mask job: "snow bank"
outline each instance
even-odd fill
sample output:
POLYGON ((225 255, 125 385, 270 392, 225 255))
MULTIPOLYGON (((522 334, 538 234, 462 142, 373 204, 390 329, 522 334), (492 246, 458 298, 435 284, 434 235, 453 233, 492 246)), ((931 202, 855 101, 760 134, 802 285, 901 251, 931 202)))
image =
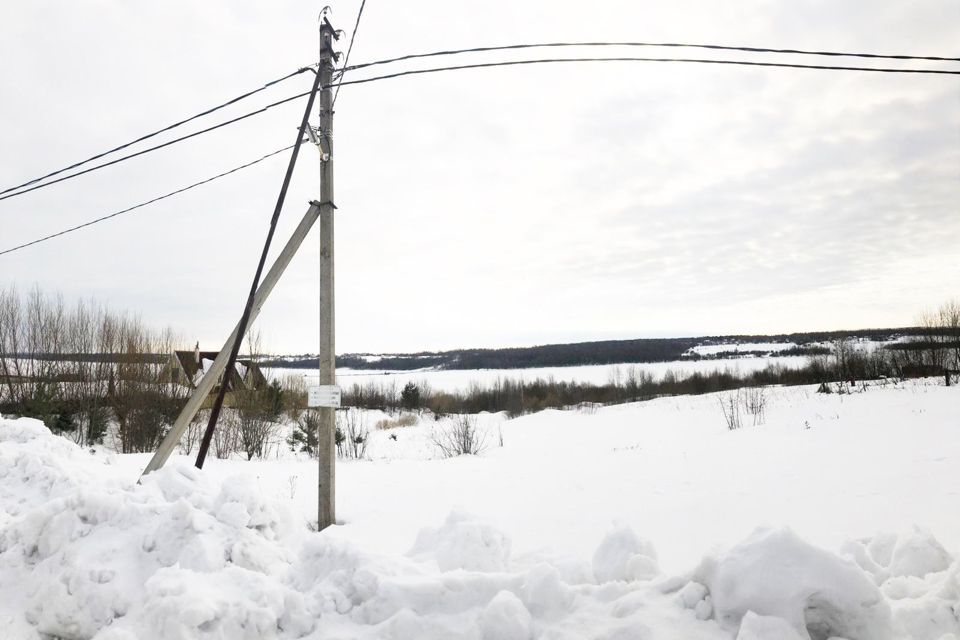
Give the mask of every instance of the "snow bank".
POLYGON ((597 549, 593 557, 593 570, 596 578, 600 583, 618 580, 641 580, 653 578, 659 573, 656 551, 650 543, 642 539, 630 528, 619 525, 605 537, 597 549))
POLYGON ((463 569, 477 571, 505 571, 510 555, 510 540, 503 533, 465 513, 455 511, 450 514, 444 524, 437 528, 426 528, 421 531, 408 555, 422 561, 433 559, 440 571, 451 571, 457 569, 463 569))
POLYGON ((921 530, 848 542, 839 556, 809 545, 787 529, 761 530, 727 551, 712 554, 686 576, 662 575, 653 545, 627 526, 617 525, 596 543, 591 564, 533 554, 513 559, 510 536, 477 517, 456 510, 437 526, 421 529, 407 555, 375 555, 332 535, 312 533, 303 520, 246 474, 217 481, 187 465, 172 465, 136 484, 101 455, 93 455, 52 434, 36 421, 0 421, 0 617, 7 638, 55 637, 70 640, 157 640, 273 638, 360 638, 505 640, 552 639, 813 640, 941 639, 960 635, 960 566, 933 536, 921 530))
POLYGON ((833 637, 842 637, 851 640, 886 640, 891 638, 891 610, 884 597, 868 575, 853 562, 807 544, 789 529, 759 530, 746 540, 718 557, 706 561, 697 571, 698 579, 710 589, 717 620, 726 629, 737 629, 748 612, 783 619, 804 639, 823 640, 833 637))
POLYGON ((896 637, 920 639, 953 640, 960 637, 960 561, 952 557, 930 532, 917 528, 902 535, 884 534, 865 540, 848 542, 845 548, 851 558, 872 575, 890 604, 893 615, 893 628, 896 637))

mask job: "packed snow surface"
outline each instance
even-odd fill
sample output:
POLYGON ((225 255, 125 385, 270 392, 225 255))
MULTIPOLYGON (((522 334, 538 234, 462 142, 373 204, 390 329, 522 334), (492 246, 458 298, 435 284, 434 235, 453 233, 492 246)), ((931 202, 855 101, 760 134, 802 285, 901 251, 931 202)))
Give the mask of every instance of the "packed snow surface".
POLYGON ((957 640, 960 636, 960 508, 960 390, 925 382, 874 388, 848 395, 818 395, 811 388, 769 389, 765 422, 728 432, 716 395, 664 399, 585 412, 545 412, 517 419, 481 415, 482 428, 496 432, 483 455, 444 460, 425 455, 429 435, 442 421, 372 433, 371 460, 338 464, 338 512, 344 523, 317 534, 307 526, 316 502, 315 462, 295 456, 268 462, 209 460, 201 473, 182 457, 136 484, 147 455, 122 456, 79 448, 32 420, 0 420, 0 637, 15 639, 179 640, 220 638, 594 640, 957 640))

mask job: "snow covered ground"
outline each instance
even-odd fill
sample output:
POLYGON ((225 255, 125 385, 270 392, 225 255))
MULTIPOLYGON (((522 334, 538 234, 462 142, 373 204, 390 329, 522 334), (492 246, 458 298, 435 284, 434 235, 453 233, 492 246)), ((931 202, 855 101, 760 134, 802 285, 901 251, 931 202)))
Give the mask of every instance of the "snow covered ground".
POLYGON ((690 348, 688 352, 704 356, 708 356, 726 352, 777 352, 800 346, 794 342, 765 342, 763 343, 740 343, 718 344, 700 345, 690 348))
POLYGON ((478 417, 492 446, 480 456, 436 460, 429 440, 434 421, 372 433, 368 460, 338 463, 337 492, 339 525, 318 535, 307 528, 316 506, 315 463, 299 455, 263 462, 209 460, 199 473, 182 457, 136 485, 148 456, 90 453, 52 435, 36 421, 0 419, 0 638, 130 640, 206 638, 589 639, 780 640, 957 640, 960 632, 960 391, 931 379, 841 395, 819 395, 810 387, 767 389, 764 423, 728 431, 716 395, 682 397, 576 412, 548 411, 512 420, 495 414, 478 417))
MULTIPOLYGON (((594 365, 516 369, 448 370, 427 369, 408 371, 358 370, 342 368, 337 370, 337 383, 346 389, 354 384, 395 384, 399 390, 408 382, 425 383, 433 390, 450 392, 467 390, 472 384, 489 385, 498 380, 531 381, 538 379, 599 384, 607 384, 619 376, 622 380, 629 370, 649 373, 656 380, 662 379, 668 371, 678 376, 686 376, 695 372, 706 373, 717 371, 728 371, 742 375, 774 364, 786 368, 801 368, 807 364, 808 358, 800 356, 781 357, 739 358, 693 361, 677 361, 653 363, 594 365)), ((275 378, 290 375, 303 376, 309 386, 318 384, 318 375, 314 370, 267 368, 263 371, 268 377, 275 378)))

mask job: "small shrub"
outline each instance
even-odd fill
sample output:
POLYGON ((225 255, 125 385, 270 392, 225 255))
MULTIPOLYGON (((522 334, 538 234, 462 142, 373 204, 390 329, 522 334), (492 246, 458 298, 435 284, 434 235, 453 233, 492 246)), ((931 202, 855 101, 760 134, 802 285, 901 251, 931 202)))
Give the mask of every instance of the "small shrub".
POLYGON ((718 398, 720 405, 728 430, 736 430, 742 428, 742 422, 740 412, 740 395, 739 390, 734 393, 729 393, 718 398))
POLYGON ((474 417, 464 414, 458 414, 452 422, 445 425, 436 427, 431 433, 431 440, 443 457, 448 458, 463 455, 475 455, 486 449, 486 432, 478 429, 474 417))
POLYGON ((401 427, 407 427, 416 425, 419 421, 418 417, 414 414, 402 414, 396 419, 384 419, 376 421, 375 428, 378 430, 383 430, 401 427))
POLYGON ((366 425, 363 414, 359 409, 348 409, 336 412, 336 430, 335 439, 339 456, 348 459, 365 459, 368 442, 369 430, 366 425))
POLYGON ((315 411, 308 410, 302 412, 296 423, 292 432, 287 441, 288 446, 294 451, 305 452, 311 457, 317 457, 318 433, 320 423, 319 414, 315 411))
POLYGON ((421 399, 421 394, 419 386, 412 382, 408 382, 401 391, 400 400, 401 407, 408 410, 415 410, 420 407, 421 399))
POLYGON ((762 387, 749 387, 742 390, 742 396, 743 405, 747 413, 752 417, 754 426, 765 423, 765 412, 767 401, 766 390, 762 387))
POLYGON ((221 459, 227 459, 234 453, 240 450, 241 441, 240 434, 240 421, 234 410, 224 410, 221 414, 218 424, 213 433, 213 447, 216 458, 221 459))
POLYGON ((281 386, 282 407, 284 412, 291 421, 298 421, 307 407, 307 389, 305 379, 301 376, 288 374, 283 377, 280 382, 281 386))

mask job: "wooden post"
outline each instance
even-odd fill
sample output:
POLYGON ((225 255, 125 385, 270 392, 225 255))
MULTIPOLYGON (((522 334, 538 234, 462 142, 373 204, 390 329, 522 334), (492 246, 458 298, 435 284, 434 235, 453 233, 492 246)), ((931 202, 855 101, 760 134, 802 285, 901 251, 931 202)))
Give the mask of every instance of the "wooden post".
MULTIPOLYGON (((334 56, 332 45, 338 35, 325 17, 320 28, 321 35, 319 71, 321 78, 319 141, 321 145, 320 248, 319 268, 320 272, 320 285, 319 385, 335 385, 335 316, 334 293, 334 236, 333 129, 332 93, 331 88, 334 56)), ((319 407, 318 412, 319 417, 318 450, 318 531, 336 523, 335 496, 335 410, 331 407, 319 407)))

